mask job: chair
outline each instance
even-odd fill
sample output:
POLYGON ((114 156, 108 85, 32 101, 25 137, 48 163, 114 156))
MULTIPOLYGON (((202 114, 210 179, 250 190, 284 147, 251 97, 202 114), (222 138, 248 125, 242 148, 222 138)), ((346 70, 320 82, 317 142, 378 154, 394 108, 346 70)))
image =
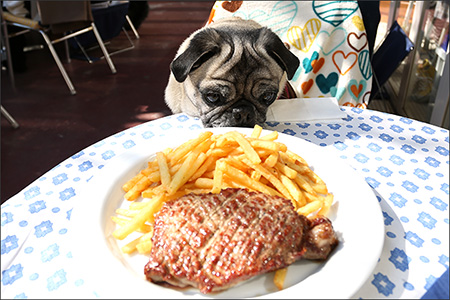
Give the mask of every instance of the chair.
MULTIPOLYGON (((123 24, 120 26, 116 25, 116 28, 120 28, 126 32, 125 27, 125 20, 127 23, 128 28, 132 30, 136 38, 139 39, 140 37, 128 14, 130 4, 129 0, 117 0, 113 1, 109 0, 110 1, 96 1, 97 3, 91 4, 94 18, 101 34, 106 33, 106 28, 104 33, 99 24, 97 24, 97 19, 99 22, 104 21, 99 18, 102 15, 112 15, 115 11, 116 15, 109 18, 105 24, 106 26, 113 27, 112 23, 123 24)), ((107 35, 104 39, 108 39, 107 35)), ((117 35, 116 34, 113 36, 111 38, 117 35)))
MULTIPOLYGON (((121 1, 96 1, 91 4, 94 21, 102 39, 109 50, 109 55, 112 56, 135 48, 134 44, 125 28, 126 22, 138 40, 140 38, 138 33, 128 16, 129 1, 121 1), (119 35, 123 31, 131 46, 116 50, 112 50, 111 47, 108 47, 109 41, 119 35)), ((80 58, 77 53, 72 53, 72 57, 86 60, 90 63, 96 60, 105 58, 104 56, 97 58, 93 58, 88 55, 88 51, 97 48, 95 37, 91 31, 75 38, 69 42, 73 50, 80 50, 83 54, 80 58)))
MULTIPOLYGON (((3 49, 5 50, 5 54, 6 58, 8 71, 9 71, 11 83, 14 90, 15 90, 15 85, 14 76, 12 68, 11 51, 10 53, 9 39, 7 38, 8 34, 6 22, 3 18, 4 17, 0 14, 1 19, 2 33, 1 45, 2 55, 3 53, 3 49)), ((14 118, 3 106, 4 105, 0 105, 1 113, 10 123, 15 129, 19 127, 18 123, 14 118)))
POLYGON ((9 37, 6 20, 3 17, 3 13, 0 14, 0 15, 2 31, 1 40, 1 48, 2 58, 5 57, 6 59, 8 72, 9 72, 11 83, 14 90, 15 90, 15 80, 13 70, 9 40, 8 35, 9 37))
POLYGON ((13 118, 3 106, 4 105, 0 105, 1 113, 10 123, 13 127, 13 128, 17 129, 19 127, 19 123, 13 118))
POLYGON ((72 95, 76 94, 76 90, 61 61, 53 45, 61 42, 65 42, 67 57, 68 53, 67 40, 87 32, 92 31, 113 74, 116 74, 116 69, 97 29, 94 22, 91 10, 90 1, 36 1, 38 15, 40 21, 16 16, 7 12, 2 12, 2 16, 8 26, 9 25, 23 28, 29 31, 36 31, 40 33, 47 45, 72 95), (61 36, 52 39, 53 36, 61 36))
POLYGON ((372 72, 375 83, 372 87, 371 99, 380 92, 382 86, 387 82, 390 77, 402 62, 414 48, 413 42, 411 41, 398 23, 395 20, 384 39, 373 55, 371 65, 372 63, 372 72))

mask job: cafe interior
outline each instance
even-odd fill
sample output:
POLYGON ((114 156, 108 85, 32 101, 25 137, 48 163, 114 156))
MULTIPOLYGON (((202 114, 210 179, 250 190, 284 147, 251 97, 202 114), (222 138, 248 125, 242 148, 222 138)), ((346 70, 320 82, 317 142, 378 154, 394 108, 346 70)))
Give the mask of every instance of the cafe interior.
MULTIPOLYGON (((2 203, 63 160, 97 141, 128 128, 172 114, 164 101, 164 92, 169 76, 169 66, 180 44, 188 35, 206 24, 214 1, 91 1, 90 5, 95 23, 102 38, 101 44, 95 40, 95 35, 91 33, 90 39, 81 37, 51 43, 61 62, 57 63, 43 35, 32 27, 38 24, 32 22, 23 26, 14 26, 14 21, 2 15, 1 74, 1 199, 2 203)), ((381 56, 379 64, 383 66, 393 66, 392 71, 379 77, 372 85, 372 97, 367 108, 399 115, 449 129, 448 103, 449 99, 448 41, 449 35, 448 1, 379 1, 380 20, 377 27, 373 54, 380 50, 398 52, 399 46, 389 40, 389 34, 395 23, 400 29, 401 39, 411 44, 407 49, 400 49, 400 56, 392 61, 381 56)))

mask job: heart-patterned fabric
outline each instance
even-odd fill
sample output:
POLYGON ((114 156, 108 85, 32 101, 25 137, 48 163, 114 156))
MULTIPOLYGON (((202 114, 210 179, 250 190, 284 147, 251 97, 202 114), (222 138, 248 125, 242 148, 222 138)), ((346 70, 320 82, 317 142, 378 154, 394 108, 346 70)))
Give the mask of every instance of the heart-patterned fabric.
POLYGON ((372 72, 368 48, 367 36, 358 3, 357 1, 216 1, 212 9, 208 23, 231 16, 235 16, 256 21, 262 25, 271 28, 281 39, 285 44, 300 60, 300 65, 290 83, 296 93, 296 97, 305 98, 336 97, 340 105, 364 108, 368 105, 372 83, 372 72))

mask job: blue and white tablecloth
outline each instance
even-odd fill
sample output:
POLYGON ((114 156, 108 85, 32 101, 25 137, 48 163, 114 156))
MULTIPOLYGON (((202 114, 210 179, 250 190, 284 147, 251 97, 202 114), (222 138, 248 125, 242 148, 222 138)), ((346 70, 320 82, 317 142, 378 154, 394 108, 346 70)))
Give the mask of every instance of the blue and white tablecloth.
MULTIPOLYGON (((340 108, 347 113, 347 117, 333 124, 309 123, 267 123, 265 128, 296 136, 323 147, 342 158, 359 173, 373 189, 383 211, 385 230, 385 240, 382 254, 372 274, 353 298, 421 298, 433 284, 449 267, 449 131, 428 124, 397 116, 373 111, 354 108, 340 108)), ((202 127, 200 120, 179 114, 152 121, 123 131, 90 146, 62 162, 2 205, 1 210, 1 298, 55 298, 60 297, 83 298, 101 297, 101 293, 97 291, 83 277, 82 273, 73 271, 73 266, 83 264, 72 251, 71 235, 76 230, 71 223, 72 212, 86 209, 77 205, 84 187, 104 166, 129 149, 152 138, 176 133, 180 130, 198 129, 202 127)), ((86 272, 96 266, 85 266, 86 272)))

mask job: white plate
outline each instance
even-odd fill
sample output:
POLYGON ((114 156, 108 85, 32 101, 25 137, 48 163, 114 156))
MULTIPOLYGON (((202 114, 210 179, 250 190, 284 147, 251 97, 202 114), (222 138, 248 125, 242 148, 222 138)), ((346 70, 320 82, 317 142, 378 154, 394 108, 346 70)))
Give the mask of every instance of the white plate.
MULTIPOLYGON (((116 208, 121 206, 128 207, 121 186, 145 166, 151 154, 169 147, 176 147, 184 141, 198 136, 200 131, 182 131, 182 140, 178 134, 150 140, 148 144, 141 144, 120 156, 106 166, 89 182, 88 187, 81 197, 85 202, 79 207, 87 207, 82 211, 78 209, 71 216, 77 230, 75 242, 85 246, 75 249, 85 264, 92 264, 87 280, 93 283, 99 296, 106 298, 167 298, 206 297, 227 298, 240 297, 297 298, 349 298, 358 290, 371 274, 380 256, 384 239, 384 223, 379 203, 367 183, 350 167, 337 157, 328 153, 326 148, 322 148, 301 139, 283 134, 279 134, 279 141, 285 143, 289 149, 303 157, 311 167, 326 183, 330 192, 334 193, 334 203, 329 215, 341 243, 325 263, 301 261, 289 266, 284 289, 278 292, 273 283, 273 273, 259 276, 221 293, 204 295, 194 288, 180 291, 156 285, 146 281, 143 272, 148 257, 138 254, 129 256, 121 253, 120 248, 124 242, 115 240, 112 236, 115 226, 110 219, 116 208)), ((237 128, 214 128, 209 130, 216 134, 236 130, 249 135, 253 129, 237 128)))

